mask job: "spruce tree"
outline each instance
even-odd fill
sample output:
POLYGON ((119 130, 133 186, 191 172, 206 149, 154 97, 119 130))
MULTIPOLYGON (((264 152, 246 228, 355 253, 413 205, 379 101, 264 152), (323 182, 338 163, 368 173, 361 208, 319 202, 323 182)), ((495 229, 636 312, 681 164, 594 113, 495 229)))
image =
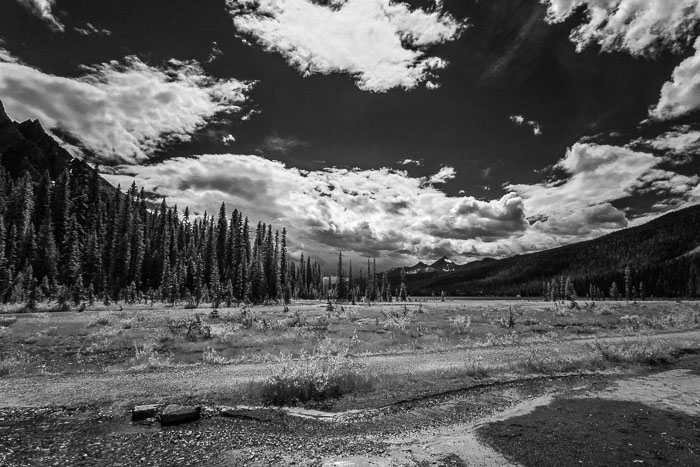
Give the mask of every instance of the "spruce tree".
POLYGON ((350 300, 352 305, 356 305, 356 300, 354 280, 352 266, 352 260, 349 261, 348 280, 348 297, 350 300))
POLYGON ((337 293, 337 301, 345 301, 346 297, 346 291, 345 287, 343 266, 342 257, 342 252, 339 252, 338 260, 336 289, 337 293))
POLYGON ((633 297, 632 288, 631 269, 628 265, 625 269, 624 273, 625 289, 625 297, 627 301, 631 301, 633 297))
POLYGON ((282 289, 283 297, 283 301, 285 305, 289 304, 291 300, 290 293, 290 289, 288 281, 287 260, 288 250, 287 252, 286 234, 286 228, 283 228, 282 231, 281 241, 280 264, 279 268, 280 272, 279 276, 280 278, 280 285, 282 289))
POLYGON ((224 275, 226 268, 225 262, 226 258, 226 244, 228 229, 228 224, 225 203, 222 202, 219 212, 216 230, 216 245, 217 265, 220 273, 224 275))
POLYGON ((406 285, 405 281, 406 277, 405 268, 402 267, 401 271, 401 275, 400 296, 400 300, 404 302, 406 302, 408 297, 408 294, 406 285))

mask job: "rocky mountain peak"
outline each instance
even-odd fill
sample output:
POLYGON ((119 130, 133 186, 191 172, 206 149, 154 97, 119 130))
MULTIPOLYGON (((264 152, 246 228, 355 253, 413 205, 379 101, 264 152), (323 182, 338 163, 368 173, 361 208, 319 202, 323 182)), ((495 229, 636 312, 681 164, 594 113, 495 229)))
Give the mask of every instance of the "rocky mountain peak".
POLYGON ((0 126, 2 126, 12 121, 7 114, 4 108, 2 101, 0 101, 0 126))

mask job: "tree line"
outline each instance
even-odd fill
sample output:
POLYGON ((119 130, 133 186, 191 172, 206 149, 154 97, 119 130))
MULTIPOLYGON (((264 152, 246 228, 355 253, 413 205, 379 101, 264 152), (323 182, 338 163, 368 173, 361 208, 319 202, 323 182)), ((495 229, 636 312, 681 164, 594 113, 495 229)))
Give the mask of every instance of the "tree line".
POLYGON ((38 181, 27 174, 14 180, 0 165, 0 300, 4 303, 55 299, 63 303, 101 300, 105 302, 155 300, 172 303, 184 302, 194 307, 204 302, 216 304, 282 302, 300 299, 333 300, 352 302, 399 299, 407 300, 407 290, 402 276, 401 287, 394 289, 385 275, 376 275, 376 259, 354 277, 351 261, 347 272, 340 252, 337 277, 326 275, 317 261, 302 252, 297 263, 288 254, 286 227, 280 231, 261 221, 254 225, 237 208, 229 215, 223 202, 217 215, 192 216, 186 207, 181 216, 177 206, 169 207, 164 199, 154 204, 134 182, 128 190, 105 188, 97 170, 72 167, 53 180, 47 171, 38 181))
POLYGON ((32 301, 47 298, 78 301, 88 299, 135 301, 148 298, 174 302, 184 300, 196 306, 201 302, 240 301, 258 303, 266 301, 288 301, 295 297, 317 297, 322 289, 321 267, 307 256, 298 266, 288 261, 286 228, 280 231, 265 223, 254 225, 236 209, 228 216, 225 204, 221 205, 218 216, 191 217, 187 207, 181 217, 177 207, 169 207, 164 200, 159 204, 152 204, 147 195, 134 184, 124 192, 119 188, 105 191, 97 170, 66 170, 53 181, 47 172, 40 180, 33 180, 28 174, 14 180, 0 165, 0 302, 32 301))

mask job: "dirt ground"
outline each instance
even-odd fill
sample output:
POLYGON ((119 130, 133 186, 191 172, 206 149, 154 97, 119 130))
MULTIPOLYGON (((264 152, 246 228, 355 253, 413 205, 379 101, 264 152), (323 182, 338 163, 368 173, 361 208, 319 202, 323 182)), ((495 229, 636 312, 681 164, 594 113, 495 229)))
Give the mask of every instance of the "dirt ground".
MULTIPOLYGON (((674 326, 644 332, 644 348, 659 345, 676 350, 671 357, 636 364, 609 363, 604 367, 580 368, 576 365, 590 361, 597 345, 619 345, 640 340, 629 327, 593 336, 570 331, 560 338, 529 341, 519 339, 478 341, 469 346, 459 345, 381 353, 360 353, 348 356, 365 370, 388 381, 375 390, 301 408, 262 408, 241 397, 252 382, 261 381, 285 363, 276 361, 180 364, 137 369, 108 365, 101 370, 44 372, 25 371, 0 374, 0 466, 70 465, 229 466, 249 465, 377 466, 630 465, 700 465, 700 332, 695 322, 687 321, 691 329, 674 326), (129 410, 136 404, 194 404, 203 408, 200 421, 164 428, 154 419, 132 423, 129 410), (567 363, 566 370, 549 372, 531 359, 543 357, 567 363), (481 370, 472 372, 475 361, 481 370)), ((42 352, 59 356, 70 353, 66 348, 49 346, 60 342, 61 326, 42 352)), ((629 308, 603 317, 611 323, 628 323, 629 308)), ((11 336, 17 321, 26 319, 23 330, 33 327, 32 317, 22 317, 6 327, 3 338, 11 336)), ((600 317, 572 317, 568 321, 591 324, 600 317)), ((40 316, 34 320, 43 326, 55 317, 40 316)), ((453 313, 464 313, 462 305, 451 303, 453 313)), ((637 314, 655 320, 650 308, 637 314)), ((519 329, 523 336, 535 334, 529 329, 519 329)), ((75 317, 94 324, 95 317, 75 317)), ((520 323, 528 319, 527 311, 518 317, 520 323)), ((93 331, 107 326, 90 324, 93 331)))
POLYGON ((661 367, 633 369, 619 373, 525 377, 505 382, 492 381, 472 384, 457 390, 397 401, 385 407, 329 414, 312 411, 206 405, 201 421, 162 429, 156 422, 131 423, 127 412, 92 404, 65 406, 41 403, 41 389, 35 389, 35 403, 8 404, 4 397, 0 415, 0 465, 211 465, 215 466, 262 465, 388 466, 619 465, 643 462, 647 465, 698 465, 700 434, 698 388, 700 384, 700 354, 691 353, 661 367))

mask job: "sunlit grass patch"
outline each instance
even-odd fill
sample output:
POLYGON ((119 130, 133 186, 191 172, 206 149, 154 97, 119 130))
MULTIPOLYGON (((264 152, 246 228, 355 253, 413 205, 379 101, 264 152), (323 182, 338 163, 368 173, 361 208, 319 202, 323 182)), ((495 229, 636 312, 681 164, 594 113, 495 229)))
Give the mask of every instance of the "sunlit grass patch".
POLYGON ((671 359, 671 356, 676 347, 664 340, 640 339, 632 341, 626 341, 619 343, 607 343, 596 340, 592 345, 593 349, 597 352, 603 360, 613 363, 628 363, 655 364, 667 362, 671 359))
POLYGON ((264 404, 277 406, 290 405, 312 401, 323 401, 329 399, 337 399, 347 394, 371 391, 375 385, 377 376, 364 372, 362 368, 349 358, 340 356, 314 356, 306 359, 284 361, 276 372, 261 383, 251 383, 259 386, 260 399, 264 404))

